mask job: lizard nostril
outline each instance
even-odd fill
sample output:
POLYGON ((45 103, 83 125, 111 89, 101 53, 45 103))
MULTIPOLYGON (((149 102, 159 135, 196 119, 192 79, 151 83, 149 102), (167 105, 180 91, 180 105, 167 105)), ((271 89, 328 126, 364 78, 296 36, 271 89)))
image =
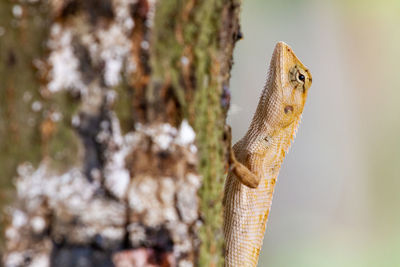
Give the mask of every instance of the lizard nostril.
POLYGON ((289 112, 292 113, 294 109, 293 106, 289 105, 285 107, 284 110, 285 114, 288 114, 289 112))

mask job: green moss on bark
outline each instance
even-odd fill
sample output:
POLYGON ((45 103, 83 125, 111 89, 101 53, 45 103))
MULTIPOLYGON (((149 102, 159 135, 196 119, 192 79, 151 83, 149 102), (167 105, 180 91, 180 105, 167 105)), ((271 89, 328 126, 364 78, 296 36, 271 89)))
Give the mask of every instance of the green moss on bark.
POLYGON ((45 24, 47 23, 47 14, 46 7, 41 4, 34 4, 19 6, 23 9, 21 17, 14 17, 12 11, 13 7, 17 6, 15 2, 9 0, 0 2, 0 26, 4 31, 4 35, 0 37, 0 151, 0 167, 2 174, 1 186, 9 184, 10 179, 15 173, 15 168, 17 164, 23 161, 29 161, 36 164, 40 158, 40 138, 39 127, 42 116, 41 112, 32 112, 32 106, 34 102, 43 103, 39 93, 40 84, 38 78, 37 71, 34 66, 34 61, 41 58, 45 52, 44 41, 47 35, 45 24))
POLYGON ((179 0, 174 0, 170 1, 164 1, 157 5, 156 14, 154 22, 151 57, 152 81, 149 89, 152 90, 154 86, 165 83, 167 81, 170 83, 176 97, 182 109, 182 113, 187 117, 188 113, 187 106, 187 102, 185 98, 185 90, 181 83, 182 62, 182 58, 185 45, 182 40, 178 40, 176 35, 182 33, 182 27, 186 27, 183 23, 182 18, 182 14, 185 4, 189 1, 179 0))
POLYGON ((79 104, 79 100, 73 98, 65 91, 50 95, 40 93, 44 90, 45 82, 39 69, 45 67, 44 61, 47 51, 46 44, 50 22, 49 7, 43 2, 19 4, 13 0, 0 1, 0 26, 4 33, 0 38, 0 168, 2 172, 0 180, 0 208, 9 201, 12 194, 12 180, 16 175, 16 167, 23 162, 30 162, 35 168, 44 157, 53 158, 52 163, 60 171, 64 170, 69 166, 76 164, 79 160, 78 156, 79 140, 71 125, 71 119, 79 104), (22 12, 13 14, 20 8, 22 12))
POLYGON ((221 1, 202 1, 201 5, 195 14, 195 22, 199 28, 198 43, 194 50, 196 61, 196 67, 197 87, 194 104, 196 113, 195 126, 200 156, 199 170, 203 177, 203 185, 199 193, 201 200, 201 211, 203 215, 204 225, 201 229, 200 236, 202 243, 200 248, 199 261, 199 266, 209 266, 211 265, 222 266, 223 260, 222 209, 222 198, 224 175, 224 146, 222 130, 225 122, 225 117, 222 111, 220 99, 221 95, 222 84, 220 81, 220 72, 213 73, 213 62, 218 56, 219 51, 218 41, 221 13, 221 1))
MULTIPOLYGON (((200 202, 200 211, 204 223, 199 234, 201 241, 199 253, 199 266, 223 266, 223 259, 222 206, 223 184, 225 177, 225 160, 224 153, 226 144, 223 139, 223 130, 226 116, 225 111, 221 105, 221 99, 223 83, 227 83, 227 77, 221 77, 221 65, 230 66, 231 55, 221 55, 226 52, 220 42, 220 32, 231 30, 223 28, 223 8, 227 6, 238 6, 238 4, 228 0, 182 1, 177 0, 173 1, 162 1, 157 7, 154 28, 152 63, 153 76, 160 82, 170 79, 177 98, 184 109, 184 113, 196 130, 199 153, 199 161, 198 170, 203 178, 203 185, 199 192, 200 202), (185 77, 185 62, 191 73, 185 77), (221 64, 220 60, 229 60, 229 63, 221 64)), ((236 20, 237 16, 227 19, 236 20)))
MULTIPOLYGON (((28 161, 36 165, 41 157, 40 125, 42 120, 42 110, 32 112, 32 106, 38 107, 43 105, 39 92, 40 84, 35 66, 35 60, 42 58, 45 52, 44 41, 47 35, 47 9, 45 5, 40 3, 19 5, 15 1, 5 0, 0 2, 0 26, 3 33, 0 37, 0 161, 1 176, 0 181, 0 209, 5 204, 11 191, 11 180, 15 176, 17 163, 28 161), (15 11, 21 8, 22 14, 13 14, 13 7, 15 11)), ((2 227, 0 223, 0 233, 2 227)))
POLYGON ((132 116, 133 109, 132 107, 132 103, 133 89, 129 85, 125 78, 121 83, 114 88, 117 94, 116 101, 113 108, 119 120, 122 132, 123 135, 132 130, 133 130, 134 124, 132 116))
POLYGON ((79 165, 82 161, 82 147, 81 142, 72 125, 72 119, 74 115, 77 115, 79 107, 80 101, 72 97, 68 91, 61 91, 51 96, 51 97, 46 104, 46 109, 48 113, 59 114, 61 115, 60 120, 56 120, 52 121, 54 129, 52 134, 45 141, 42 132, 42 148, 44 156, 48 156, 51 160, 52 166, 60 172, 62 172, 73 166, 79 165))

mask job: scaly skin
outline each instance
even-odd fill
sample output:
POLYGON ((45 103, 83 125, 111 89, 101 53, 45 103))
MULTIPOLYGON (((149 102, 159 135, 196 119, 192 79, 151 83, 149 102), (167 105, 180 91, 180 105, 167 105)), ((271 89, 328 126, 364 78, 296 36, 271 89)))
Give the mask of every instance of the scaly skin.
POLYGON ((224 230, 226 247, 225 254, 225 266, 256 266, 257 264, 272 200, 273 192, 280 167, 297 129, 312 80, 311 74, 295 55, 291 48, 283 42, 279 42, 276 46, 270 63, 269 76, 250 126, 245 136, 234 145, 230 155, 230 162, 231 168, 226 179, 224 194, 224 230))

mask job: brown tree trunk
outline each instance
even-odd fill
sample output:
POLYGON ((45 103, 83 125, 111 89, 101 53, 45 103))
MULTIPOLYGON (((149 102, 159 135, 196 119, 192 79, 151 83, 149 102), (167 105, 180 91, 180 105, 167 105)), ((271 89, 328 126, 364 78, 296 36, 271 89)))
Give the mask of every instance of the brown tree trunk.
MULTIPOLYGON (((220 266, 223 262, 222 209, 221 198, 226 166, 226 143, 223 135, 226 113, 229 106, 229 91, 228 87, 233 47, 239 35, 239 0, 49 0, 7 0, 0 3, 0 167, 3 177, 0 184, 3 189, 15 176, 16 196, 7 210, 3 261, 6 266, 220 266)), ((0 193, 11 192, 2 189, 0 193)))

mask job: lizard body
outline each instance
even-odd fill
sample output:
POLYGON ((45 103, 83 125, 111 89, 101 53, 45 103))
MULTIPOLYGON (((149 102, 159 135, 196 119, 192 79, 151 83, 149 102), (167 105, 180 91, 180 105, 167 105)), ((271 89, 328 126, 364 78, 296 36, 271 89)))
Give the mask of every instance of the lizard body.
POLYGON ((269 75, 251 124, 245 136, 234 145, 230 153, 230 168, 225 185, 223 202, 224 208, 225 262, 225 266, 256 266, 257 264, 272 200, 273 192, 280 167, 297 129, 312 80, 310 72, 300 61, 289 46, 282 42, 278 42, 274 50, 270 65, 269 75))

